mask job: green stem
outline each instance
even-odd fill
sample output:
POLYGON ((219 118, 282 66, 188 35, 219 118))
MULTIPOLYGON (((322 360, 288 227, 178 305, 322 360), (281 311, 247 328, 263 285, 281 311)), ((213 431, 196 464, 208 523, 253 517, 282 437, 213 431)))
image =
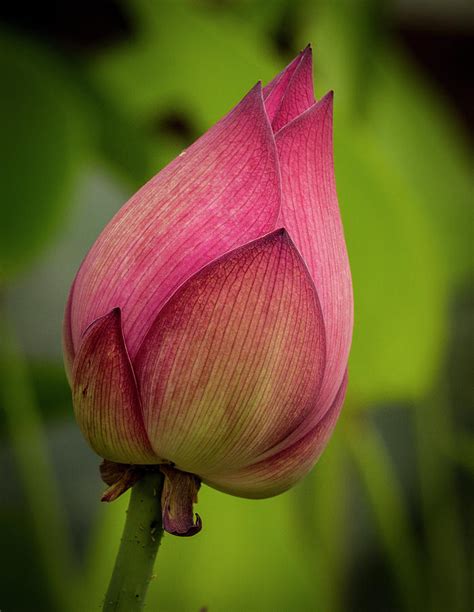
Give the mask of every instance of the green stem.
POLYGON ((153 472, 145 475, 132 489, 124 530, 114 569, 103 607, 103 612, 135 612, 143 609, 147 591, 152 575, 155 558, 159 547, 163 532, 160 501, 163 482, 163 475, 159 472, 153 472))

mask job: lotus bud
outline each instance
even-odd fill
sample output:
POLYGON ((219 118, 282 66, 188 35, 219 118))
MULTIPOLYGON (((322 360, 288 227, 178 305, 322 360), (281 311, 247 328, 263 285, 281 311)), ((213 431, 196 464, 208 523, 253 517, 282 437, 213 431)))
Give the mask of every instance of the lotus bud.
POLYGON ((256 499, 276 495, 291 487, 309 471, 321 453, 335 425, 345 396, 353 319, 351 278, 335 188, 332 146, 332 93, 316 101, 313 93, 311 48, 307 48, 264 88, 258 83, 235 108, 131 197, 103 231, 83 261, 70 292, 64 323, 64 353, 76 417, 87 442, 104 460, 101 474, 109 487, 103 498, 110 501, 134 484, 147 469, 161 470, 164 476, 162 502, 164 527, 171 533, 188 536, 201 528, 201 520, 192 513, 200 482, 234 495, 256 499))

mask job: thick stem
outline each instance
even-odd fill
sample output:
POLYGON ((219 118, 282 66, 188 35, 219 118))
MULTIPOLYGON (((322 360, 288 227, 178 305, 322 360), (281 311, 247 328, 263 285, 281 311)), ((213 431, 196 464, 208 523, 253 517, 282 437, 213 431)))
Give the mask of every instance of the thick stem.
POLYGON ((154 563, 163 533, 161 509, 161 494, 163 483, 163 475, 159 472, 151 472, 144 475, 142 479, 133 486, 132 490, 123 534, 113 573, 105 599, 103 608, 103 612, 135 612, 143 609, 147 591, 152 575, 154 563))

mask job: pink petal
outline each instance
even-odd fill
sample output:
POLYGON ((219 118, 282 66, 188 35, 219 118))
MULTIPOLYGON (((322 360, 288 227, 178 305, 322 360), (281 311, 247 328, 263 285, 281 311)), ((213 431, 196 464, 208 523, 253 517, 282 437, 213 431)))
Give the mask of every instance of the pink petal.
POLYGON ((283 97, 285 93, 291 78, 301 61, 301 59, 305 51, 301 51, 294 60, 269 83, 263 88, 263 96, 264 98, 266 111, 271 123, 279 109, 283 97))
POLYGON ((139 399, 134 374, 127 353, 122 333, 119 308, 92 323, 85 333, 75 360, 72 377, 73 401, 76 417, 84 435, 96 453, 109 460, 120 463, 146 464, 160 462, 152 450, 144 428, 139 399))
POLYGON ((282 440, 302 422, 314 408, 323 376, 325 357, 324 327, 317 295, 305 265, 285 231, 279 230, 233 251, 207 266, 181 287, 159 314, 134 361, 142 397, 145 426, 155 452, 182 470, 203 476, 216 470, 237 468, 247 464, 282 440))
POLYGON ((72 337, 71 308, 72 298, 75 282, 74 282, 71 288, 67 301, 63 323, 63 328, 62 339, 64 363, 66 375, 70 386, 72 383, 72 371, 75 352, 72 337))
POLYGON ((341 383, 347 363, 351 341, 353 321, 353 305, 351 276, 338 204, 334 176, 332 141, 332 93, 327 96, 281 130, 276 136, 282 180, 282 205, 280 223, 287 227, 310 270, 320 299, 326 328, 327 360, 323 384, 315 418, 319 419, 331 405, 341 383))
POLYGON ((347 386, 347 374, 346 374, 331 407, 320 421, 300 439, 287 446, 282 445, 282 449, 263 460, 237 471, 224 473, 202 479, 205 483, 212 487, 237 496, 253 498, 264 498, 279 494, 288 489, 309 472, 322 453, 332 433, 340 413, 343 403, 347 386))
POLYGON ((312 55, 312 51, 309 45, 287 68, 282 74, 280 80, 273 87, 265 103, 268 112, 271 117, 272 127, 275 133, 292 120, 312 106, 315 102, 313 80, 312 55), (295 62, 299 60, 296 66, 295 62))
POLYGON ((124 206, 108 225, 88 254, 77 276, 71 304, 72 344, 77 348, 81 334, 90 322, 118 305, 122 310, 123 327, 128 349, 133 359, 152 322, 166 301, 182 283, 203 266, 230 249, 258 237, 274 228, 280 205, 280 191, 278 165, 273 135, 265 112, 260 83, 231 112, 148 183, 124 206))

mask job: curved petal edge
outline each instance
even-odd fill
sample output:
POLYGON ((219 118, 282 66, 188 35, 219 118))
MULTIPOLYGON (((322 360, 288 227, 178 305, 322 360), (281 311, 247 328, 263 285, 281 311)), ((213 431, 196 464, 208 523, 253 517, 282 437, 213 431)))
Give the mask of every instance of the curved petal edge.
POLYGON ((285 437, 304 421, 315 405, 324 373, 326 350, 323 320, 317 294, 306 266, 286 231, 281 229, 230 252, 204 268, 182 286, 159 314, 133 363, 142 395, 142 403, 146 430, 156 454, 183 470, 203 477, 221 467, 241 467, 285 437))
POLYGON ((121 464, 134 463, 150 464, 160 462, 151 447, 143 425, 139 396, 133 371, 122 335, 120 309, 116 308, 106 315, 93 322, 85 332, 73 365, 72 378, 72 393, 76 418, 83 434, 95 452, 104 458, 121 464))
POLYGON ((351 276, 337 196, 334 173, 332 126, 333 97, 331 92, 278 132, 275 136, 279 158, 282 184, 282 203, 280 221, 290 232, 309 269, 320 298, 326 328, 327 344, 327 364, 316 419, 320 418, 330 407, 340 385, 347 365, 352 336, 353 318, 353 301, 351 276))
MULTIPOLYGON (((298 57, 298 63, 291 72, 295 61, 288 66, 288 72, 283 73, 284 76, 291 74, 281 95, 277 109, 274 112, 272 119, 272 128, 275 133, 277 132, 292 120, 300 115, 315 103, 313 79, 312 50, 309 45, 298 57)), ((274 97, 276 92, 283 87, 279 82, 280 87, 276 88, 272 92, 274 97)))
POLYGON ((264 97, 266 111, 271 124, 272 123, 280 107, 283 98, 287 89, 292 76, 297 68, 305 51, 301 51, 295 59, 283 70, 268 83, 263 89, 263 99, 264 97))
POLYGON ((204 483, 214 488, 233 495, 250 498, 264 498, 274 496, 286 491, 310 471, 324 450, 336 424, 343 404, 347 387, 347 372, 332 405, 320 422, 298 440, 281 449, 276 451, 265 459, 236 472, 218 475, 202 479, 204 483))
POLYGON ((117 306, 121 308, 123 329, 129 353, 133 360, 150 326, 165 303, 181 284, 201 268, 225 252, 274 229, 280 206, 280 184, 277 155, 273 134, 264 106, 261 85, 257 84, 234 109, 139 190, 109 223, 87 255, 77 275, 71 303, 72 346, 77 348, 82 333, 92 321, 117 306))

